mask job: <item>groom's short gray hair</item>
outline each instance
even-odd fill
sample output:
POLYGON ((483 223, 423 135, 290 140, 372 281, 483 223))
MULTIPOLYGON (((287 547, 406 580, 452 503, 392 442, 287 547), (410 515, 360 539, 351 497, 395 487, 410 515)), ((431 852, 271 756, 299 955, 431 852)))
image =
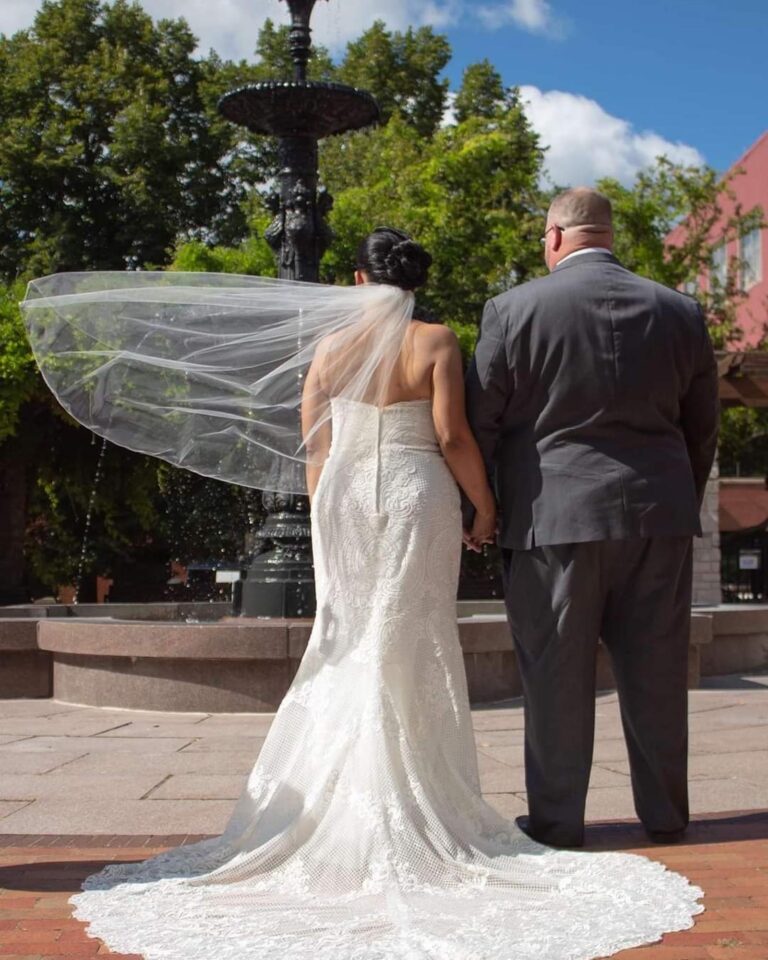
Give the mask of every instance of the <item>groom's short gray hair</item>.
POLYGON ((549 221, 563 227, 572 227, 584 225, 612 227, 612 208, 610 200, 593 188, 585 187, 576 187, 565 191, 557 195, 553 200, 549 209, 549 221))

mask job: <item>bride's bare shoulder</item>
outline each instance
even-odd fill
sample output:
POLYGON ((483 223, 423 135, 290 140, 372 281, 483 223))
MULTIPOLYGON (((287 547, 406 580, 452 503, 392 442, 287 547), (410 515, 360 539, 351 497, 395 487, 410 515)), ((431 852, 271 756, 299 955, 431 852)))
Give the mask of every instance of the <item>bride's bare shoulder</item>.
POLYGON ((420 321, 414 321, 414 337, 424 349, 432 351, 445 349, 454 346, 458 346, 458 339, 452 329, 444 324, 436 323, 428 323, 420 321))
POLYGON ((314 351, 314 356, 318 358, 326 357, 335 347, 337 349, 345 344, 345 340, 343 336, 344 331, 339 330, 322 336, 317 342, 314 351))

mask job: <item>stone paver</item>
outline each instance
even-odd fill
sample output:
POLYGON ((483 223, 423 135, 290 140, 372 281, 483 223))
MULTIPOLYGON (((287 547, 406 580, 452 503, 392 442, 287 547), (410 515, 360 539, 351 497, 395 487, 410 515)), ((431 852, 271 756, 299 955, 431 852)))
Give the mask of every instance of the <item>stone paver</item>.
POLYGON ((155 787, 151 793, 151 798, 157 800, 162 799, 166 800, 187 799, 195 800, 200 798, 236 800, 240 795, 245 785, 247 776, 211 775, 202 775, 194 773, 173 775, 155 787))
POLYGON ((0 719, 0 734, 14 736, 33 737, 62 736, 90 737, 105 733, 116 732, 130 726, 130 722, 123 718, 116 722, 108 718, 100 718, 60 715, 45 717, 17 717, 6 719, 0 719))
POLYGON ((117 753, 135 753, 139 755, 149 752, 154 753, 173 753, 190 745, 193 741, 188 738, 166 738, 157 736, 141 738, 115 737, 107 739, 96 736, 91 737, 75 736, 49 736, 30 736, 29 738, 0 746, 1 755, 8 753, 49 752, 65 751, 70 754, 75 753, 82 755, 88 753, 112 754, 117 753))
MULTIPOLYGON (((268 732, 272 715, 256 714, 163 713, 74 706, 51 700, 0 700, 0 834, 116 832, 141 835, 174 833, 182 822, 186 830, 214 833, 222 829, 268 732)), ((690 697, 691 756, 690 767, 692 812, 699 813, 768 808, 768 675, 708 679, 690 697)), ((523 756, 523 711, 520 699, 473 710, 482 786, 490 801, 509 816, 525 812, 526 802, 523 756)), ((634 816, 628 765, 615 692, 597 697, 595 756, 587 808, 589 819, 626 819, 634 816)))
POLYGON ((4 817, 23 809, 32 802, 28 800, 0 800, 0 817, 4 817))
MULTIPOLYGON (((65 772, 71 768, 65 766, 64 773, 55 777, 30 774, 3 774, 0 792, 4 800, 28 800, 49 799, 62 800, 68 797, 75 797, 82 788, 82 777, 65 772)), ((94 796, 113 798, 115 801, 143 799, 158 783, 157 776, 142 774, 132 776, 99 777, 88 792, 90 798, 94 796)))
POLYGON ((234 752, 239 753, 244 750, 255 756, 263 743, 264 737, 255 737, 248 735, 242 730, 239 734, 234 730, 229 737, 220 736, 206 737, 192 741, 183 747, 184 752, 190 753, 207 752, 219 753, 224 752, 234 752))
MULTIPOLYGON (((124 754, 109 756, 101 754, 83 755, 70 760, 68 764, 51 771, 52 775, 75 773, 82 777, 93 777, 129 775, 148 773, 157 774, 159 779, 168 774, 245 774, 251 770, 258 752, 258 748, 237 752, 232 750, 221 753, 208 752, 135 755, 124 754)), ((14 763, 19 761, 14 757, 14 763)))
POLYGON ((84 753, 69 753, 59 752, 53 754, 49 752, 37 752, 13 753, 3 752, 1 759, 2 763, 3 778, 0 782, 0 795, 7 776, 25 774, 43 774, 64 768, 71 763, 89 756, 84 753))
POLYGON ((1 822, 14 825, 16 831, 23 834, 50 834, 54 832, 51 825, 58 824, 61 831, 74 834, 87 833, 113 833, 122 824, 135 832, 135 825, 141 823, 151 833, 165 833, 170 829, 182 827, 191 832, 216 834, 222 832, 234 807, 234 800, 209 799, 205 798, 167 800, 159 799, 130 800, 107 797, 94 798, 82 796, 65 801, 57 799, 39 799, 7 814, 1 822))

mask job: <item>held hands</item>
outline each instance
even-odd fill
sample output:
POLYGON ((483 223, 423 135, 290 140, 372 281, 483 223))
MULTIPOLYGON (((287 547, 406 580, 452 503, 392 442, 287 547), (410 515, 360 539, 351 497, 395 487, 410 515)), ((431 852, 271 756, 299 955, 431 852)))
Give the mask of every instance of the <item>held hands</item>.
POLYGON ((491 506, 485 511, 476 511, 470 528, 463 531, 463 544, 471 551, 481 553, 483 545, 495 542, 497 530, 497 516, 495 506, 491 506))

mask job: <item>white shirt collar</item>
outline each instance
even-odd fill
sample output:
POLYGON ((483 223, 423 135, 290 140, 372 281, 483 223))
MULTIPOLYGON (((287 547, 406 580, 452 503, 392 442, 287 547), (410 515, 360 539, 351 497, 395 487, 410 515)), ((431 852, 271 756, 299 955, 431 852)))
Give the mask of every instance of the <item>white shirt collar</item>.
POLYGON ((599 247, 596 246, 577 250, 569 254, 558 262, 557 266, 559 266, 571 258, 588 253, 597 252, 612 253, 612 251, 607 248, 599 247))

